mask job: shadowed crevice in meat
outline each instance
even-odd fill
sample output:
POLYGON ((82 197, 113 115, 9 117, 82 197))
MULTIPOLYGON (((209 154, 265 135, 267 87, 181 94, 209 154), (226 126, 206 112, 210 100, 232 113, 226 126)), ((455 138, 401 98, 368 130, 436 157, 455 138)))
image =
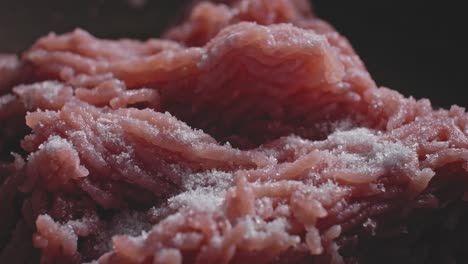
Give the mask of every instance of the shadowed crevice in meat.
POLYGON ((468 116, 463 108, 455 106, 448 110, 434 110, 429 101, 404 97, 394 90, 377 87, 349 43, 330 26, 313 15, 305 0, 233 0, 196 3, 187 21, 167 31, 165 39, 144 41, 126 40, 101 40, 80 29, 64 35, 51 34, 40 39, 19 60, 0 56, 0 212, 8 212, 0 221, 0 263, 12 259, 17 263, 78 263, 94 261, 101 263, 415 263, 465 261, 468 165, 468 116))

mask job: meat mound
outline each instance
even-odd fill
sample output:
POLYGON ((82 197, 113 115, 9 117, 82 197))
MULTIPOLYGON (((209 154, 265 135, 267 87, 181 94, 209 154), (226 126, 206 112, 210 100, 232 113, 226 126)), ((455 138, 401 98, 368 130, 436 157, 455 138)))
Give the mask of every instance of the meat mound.
POLYGON ((468 115, 463 108, 454 105, 450 110, 434 109, 428 100, 407 98, 395 91, 377 86, 346 39, 325 22, 314 16, 305 0, 230 0, 195 4, 186 22, 168 30, 163 39, 142 41, 99 39, 82 30, 62 35, 51 34, 40 39, 19 59, 13 56, 0 56, 0 213, 0 263, 15 263, 395 263, 462 262, 468 259, 464 246, 468 236, 468 193, 468 115))

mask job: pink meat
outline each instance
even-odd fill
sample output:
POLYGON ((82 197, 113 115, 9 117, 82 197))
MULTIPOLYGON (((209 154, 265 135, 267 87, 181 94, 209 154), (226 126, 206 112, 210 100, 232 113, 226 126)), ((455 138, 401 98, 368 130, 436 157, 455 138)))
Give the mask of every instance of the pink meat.
POLYGON ((15 85, 28 78, 28 72, 25 66, 15 55, 0 54, 0 95, 5 94, 11 86, 15 85))
MULTIPOLYGON (((166 110, 185 120, 191 125, 203 129, 222 141, 237 141, 236 137, 249 135, 251 142, 257 144, 266 140, 261 137, 277 137, 302 127, 309 131, 325 113, 331 119, 336 119, 341 114, 332 109, 341 103, 343 108, 357 108, 360 90, 366 89, 363 84, 374 84, 369 77, 347 75, 345 66, 340 60, 340 54, 320 35, 286 24, 274 25, 266 27, 250 23, 240 23, 227 28, 203 48, 191 48, 177 51, 169 50, 146 58, 143 62, 139 60, 123 60, 112 64, 96 61, 81 54, 73 54, 52 50, 45 51, 41 48, 34 48, 25 56, 33 62, 42 65, 39 70, 59 68, 62 73, 66 67, 74 75, 66 76, 64 80, 74 83, 90 75, 105 76, 113 76, 124 80, 127 87, 157 87, 160 92, 162 110, 166 110), (303 101, 317 100, 317 104, 304 104, 303 101), (207 111, 214 111, 220 115, 206 115, 207 111), (259 104, 260 97, 265 103, 259 104), (52 66, 60 63, 60 67, 52 66), (185 102, 191 101, 190 106, 185 102), (289 40, 295 38, 294 43, 289 40)), ((61 78, 62 74, 57 71, 54 76, 61 78)), ((76 33, 69 38, 75 38, 81 36, 76 33)), ((314 130, 308 134, 318 134, 314 130)))
POLYGON ((59 36, 52 34, 40 39, 19 60, 14 57, 0 56, 0 235, 0 262, 28 263, 398 263, 407 261, 413 263, 464 261, 467 257, 463 247, 468 237, 467 219, 468 179, 468 116, 463 108, 454 106, 449 110, 434 110, 429 101, 404 97, 394 90, 377 87, 349 43, 330 26, 313 15, 305 0, 230 0, 195 4, 187 22, 168 30, 164 40, 100 40, 81 30, 59 36))

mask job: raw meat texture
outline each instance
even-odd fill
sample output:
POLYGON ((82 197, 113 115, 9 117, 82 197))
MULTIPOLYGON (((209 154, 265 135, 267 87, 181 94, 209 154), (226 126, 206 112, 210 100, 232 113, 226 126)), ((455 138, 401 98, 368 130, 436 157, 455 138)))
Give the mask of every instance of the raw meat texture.
POLYGON ((3 248, 8 241, 10 236, 9 232, 13 229, 15 224, 19 217, 19 211, 15 207, 17 203, 17 189, 21 182, 21 170, 24 165, 24 161, 17 155, 14 163, 8 164, 0 164, 0 202, 0 209, 2 212, 2 218, 0 219, 0 223, 2 227, 0 230, 0 247, 3 248))
MULTIPOLYGON (((354 53, 350 45, 330 27, 326 27, 322 21, 311 18, 297 24, 275 24, 263 26, 250 22, 228 24, 203 47, 183 48, 173 45, 141 60, 134 59, 142 47, 134 46, 124 51, 107 49, 108 42, 95 39, 80 31, 60 37, 52 35, 42 39, 25 55, 26 59, 38 67, 38 75, 55 78, 75 84, 90 81, 90 75, 98 79, 114 77, 124 81, 127 87, 153 87, 160 91, 162 111, 168 111, 195 127, 202 129, 219 140, 241 147, 250 147, 284 135, 309 131, 306 137, 323 138, 324 134, 311 128, 318 122, 328 122, 323 115, 332 120, 340 119, 342 114, 351 111, 368 111, 357 104, 363 91, 375 85, 360 60, 354 53), (94 53, 100 48, 105 49, 106 60, 94 53), (241 142, 241 137, 251 142, 241 142), (304 102, 316 101, 313 105, 304 102), (338 107, 344 111, 335 111, 338 107)), ((300 12, 279 7, 295 8, 291 1, 240 1, 239 5, 249 8, 271 9, 271 15, 275 17, 275 12, 300 12), (276 2, 277 8, 268 8, 276 2)), ((261 21, 263 12, 251 12, 249 20, 261 21)), ((232 12, 240 13, 234 7, 232 12)))
POLYGON ((0 208, 0 263, 310 263, 446 263, 466 261, 468 178, 468 116, 463 108, 454 106, 449 110, 433 110, 429 101, 403 97, 396 91, 377 87, 349 43, 330 26, 313 15, 305 0, 231 0, 197 3, 187 21, 169 30, 165 40, 136 41, 132 40, 100 40, 81 30, 59 36, 51 34, 37 41, 21 60, 8 56, 0 56, 0 208))
POLYGON ((25 184, 29 190, 38 185, 51 191, 64 188, 72 182, 78 184, 80 189, 91 196, 104 208, 122 208, 125 203, 142 197, 130 197, 147 192, 156 198, 166 196, 179 190, 184 173, 220 169, 256 167, 261 164, 266 164, 268 159, 260 154, 239 151, 228 146, 220 146, 214 139, 198 130, 193 130, 167 113, 161 113, 150 110, 139 110, 132 108, 114 110, 102 110, 80 101, 72 101, 63 106, 60 112, 42 111, 31 113, 26 116, 26 122, 33 130, 33 134, 27 137, 23 144, 24 149, 32 153, 29 157, 26 171, 29 177, 25 184), (115 197, 109 193, 115 193, 113 189, 100 189, 93 185, 94 181, 131 183, 135 193, 130 193, 128 198, 123 191, 123 197, 115 197))
POLYGON ((0 95, 5 94, 11 86, 18 84, 23 81, 25 81, 29 78, 30 71, 29 73, 28 67, 15 56, 14 55, 0 54, 0 95))
POLYGON ((0 121, 1 125, 0 136, 0 162, 11 159, 10 151, 20 151, 19 146, 19 139, 26 134, 28 130, 24 123, 25 109, 17 99, 12 95, 8 93, 12 86, 29 80, 32 74, 28 65, 20 60, 14 55, 6 55, 0 54, 0 121))
POLYGON ((165 37, 178 41, 190 46, 203 46, 213 38, 220 30, 229 25, 237 23, 241 21, 250 21, 265 25, 281 23, 302 23, 302 21, 313 18, 307 1, 302 0, 290 1, 279 0, 269 1, 265 0, 257 1, 231 1, 227 1, 215 1, 220 3, 202 2, 194 7, 187 21, 181 25, 173 28, 167 32, 165 37), (232 6, 226 6, 229 2, 232 6))

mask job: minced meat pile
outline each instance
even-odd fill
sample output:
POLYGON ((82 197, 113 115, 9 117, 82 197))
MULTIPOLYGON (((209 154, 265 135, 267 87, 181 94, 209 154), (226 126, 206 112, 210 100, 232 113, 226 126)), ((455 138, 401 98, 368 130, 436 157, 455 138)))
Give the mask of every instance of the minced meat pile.
POLYGON ((144 41, 99 39, 80 29, 63 35, 50 34, 40 39, 20 57, 0 54, 0 263, 150 263, 159 264, 198 263, 466 263, 468 236, 468 116, 463 108, 454 106, 449 110, 434 109, 428 100, 406 98, 394 90, 378 87, 346 39, 327 23, 314 16, 306 0, 228 0, 213 2, 197 2, 185 22, 168 30, 162 38, 144 41))

